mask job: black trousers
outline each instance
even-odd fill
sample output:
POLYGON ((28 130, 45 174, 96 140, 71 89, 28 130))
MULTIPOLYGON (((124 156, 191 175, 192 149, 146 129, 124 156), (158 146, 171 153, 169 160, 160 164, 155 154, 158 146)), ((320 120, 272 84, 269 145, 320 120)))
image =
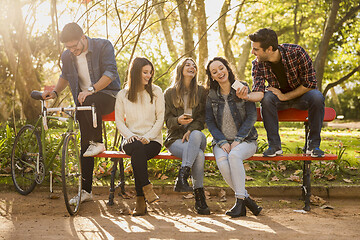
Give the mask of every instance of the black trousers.
POLYGON ((82 189, 90 193, 92 190, 92 185, 94 165, 94 157, 83 157, 83 155, 89 146, 89 141, 102 142, 102 116, 110 113, 114 111, 115 104, 116 98, 104 93, 98 92, 86 97, 86 98, 82 106, 90 106, 94 104, 96 108, 97 120, 97 128, 94 128, 93 125, 92 115, 91 111, 77 111, 77 118, 79 122, 81 137, 81 154, 82 184, 82 189))
POLYGON ((131 162, 133 170, 135 181, 135 188, 137 196, 144 196, 143 192, 142 187, 150 184, 148 177, 147 161, 155 156, 160 152, 161 148, 161 144, 155 141, 152 141, 148 144, 144 144, 136 140, 135 142, 129 143, 123 145, 123 149, 126 153, 126 154, 131 156, 131 162))

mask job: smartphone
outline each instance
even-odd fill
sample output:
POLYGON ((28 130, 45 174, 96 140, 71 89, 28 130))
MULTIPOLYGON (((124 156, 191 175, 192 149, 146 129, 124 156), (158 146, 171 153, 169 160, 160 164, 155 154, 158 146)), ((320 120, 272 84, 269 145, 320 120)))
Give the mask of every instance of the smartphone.
POLYGON ((241 81, 236 80, 235 81, 232 85, 231 87, 236 91, 240 88, 240 91, 245 85, 240 82, 241 81))
POLYGON ((192 115, 188 113, 185 113, 183 114, 185 119, 192 119, 192 115))

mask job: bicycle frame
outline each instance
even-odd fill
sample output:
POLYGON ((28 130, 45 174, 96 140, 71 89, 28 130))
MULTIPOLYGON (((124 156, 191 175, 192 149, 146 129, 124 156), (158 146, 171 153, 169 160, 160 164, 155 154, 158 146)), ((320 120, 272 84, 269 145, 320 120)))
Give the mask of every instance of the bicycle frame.
MULTIPOLYGON (((81 111, 92 110, 93 124, 94 128, 98 127, 97 126, 97 122, 96 111, 95 106, 85 106, 69 107, 65 107, 45 108, 45 100, 40 99, 42 112, 34 126, 36 131, 36 129, 40 128, 41 138, 41 143, 43 151, 43 156, 45 171, 45 175, 47 174, 50 167, 53 163, 56 157, 63 145, 66 134, 70 132, 74 132, 76 121, 76 112, 81 111), (52 119, 65 122, 66 120, 68 123, 66 132, 62 134, 62 136, 54 151, 53 151, 49 157, 48 154, 45 150, 46 148, 46 133, 48 129, 47 121, 52 119), (62 112, 66 113, 69 117, 68 118, 64 117, 50 116, 47 114, 53 112, 62 112), (67 112, 74 112, 73 116, 67 112)), ((37 167, 36 171, 39 175, 39 163, 40 161, 38 156, 36 165, 37 167)))

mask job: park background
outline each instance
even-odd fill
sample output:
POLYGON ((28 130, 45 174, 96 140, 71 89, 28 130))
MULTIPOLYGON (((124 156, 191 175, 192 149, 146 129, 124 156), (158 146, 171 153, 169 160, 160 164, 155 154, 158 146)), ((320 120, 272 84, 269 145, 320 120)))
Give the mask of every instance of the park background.
MULTIPOLYGON (((65 48, 59 41, 59 32, 67 22, 78 22, 89 36, 109 39, 114 45, 119 75, 123 85, 129 64, 135 56, 145 56, 153 62, 155 67, 154 83, 158 85, 164 90, 171 84, 173 70, 179 59, 185 56, 193 57, 199 65, 198 77, 200 82, 206 83, 205 68, 208 60, 216 56, 224 56, 231 62, 238 79, 248 82, 251 87, 251 61, 255 58, 250 53, 251 47, 248 35, 260 28, 270 27, 276 31, 279 37, 279 43, 295 43, 304 47, 313 60, 318 80, 318 88, 326 96, 326 106, 335 108, 338 116, 344 117, 336 123, 358 122, 360 118, 360 83, 359 79, 360 65, 360 33, 358 29, 360 18, 360 4, 358 0, 292 0, 284 1, 256 0, 226 1, 214 0, 173 0, 169 1, 155 0, 97 0, 1 0, 0 29, 0 158, 0 182, 11 185, 10 170, 10 153, 15 134, 25 122, 33 122, 40 112, 40 102, 30 99, 30 91, 41 90, 44 86, 55 84, 61 71, 60 57, 65 48)), ((311 168, 316 183, 325 185, 340 184, 359 184, 360 133, 359 124, 352 128, 324 126, 321 147, 327 153, 337 154, 340 158, 336 161, 314 163, 311 168)), ((301 164, 296 162, 284 163, 246 162, 247 185, 298 185, 302 176, 301 164)), ((285 152, 299 153, 303 147, 304 133, 302 124, 284 123, 280 126, 285 152)), ((153 181, 160 184, 172 184, 180 161, 150 160, 149 167, 153 181)), ((95 171, 97 185, 108 185, 108 176, 111 170, 111 162, 105 159, 97 159, 95 171)), ((225 186, 214 162, 206 164, 206 185, 225 186)), ((261 123, 256 123, 259 133, 259 153, 266 147, 266 133, 261 123)), ((67 89, 54 104, 72 105, 71 93, 67 89)), ((53 123, 51 138, 55 145, 63 126, 59 123, 53 123)), ((106 123, 108 136, 114 136, 116 128, 114 124, 106 123)), ((130 163, 125 161, 128 183, 132 183, 130 163)), ((209 143, 212 136, 205 130, 209 143)), ((207 151, 212 151, 208 145, 207 151)))

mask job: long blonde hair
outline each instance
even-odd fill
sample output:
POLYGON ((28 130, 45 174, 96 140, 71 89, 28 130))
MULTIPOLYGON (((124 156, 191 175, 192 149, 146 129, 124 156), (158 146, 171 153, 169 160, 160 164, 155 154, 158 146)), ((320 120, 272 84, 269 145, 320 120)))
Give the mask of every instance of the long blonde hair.
MULTIPOLYGON (((192 58, 183 58, 177 65, 175 69, 175 74, 173 80, 172 86, 175 90, 176 94, 172 94, 172 101, 175 107, 178 108, 185 108, 183 96, 184 96, 186 92, 186 88, 184 82, 183 70, 186 64, 186 60, 191 60, 195 65, 196 70, 197 70, 197 66, 195 62, 192 58)), ((198 93, 199 89, 197 81, 197 73, 193 78, 190 83, 190 86, 188 94, 188 106, 186 107, 192 108, 196 107, 199 103, 199 98, 198 93)))

